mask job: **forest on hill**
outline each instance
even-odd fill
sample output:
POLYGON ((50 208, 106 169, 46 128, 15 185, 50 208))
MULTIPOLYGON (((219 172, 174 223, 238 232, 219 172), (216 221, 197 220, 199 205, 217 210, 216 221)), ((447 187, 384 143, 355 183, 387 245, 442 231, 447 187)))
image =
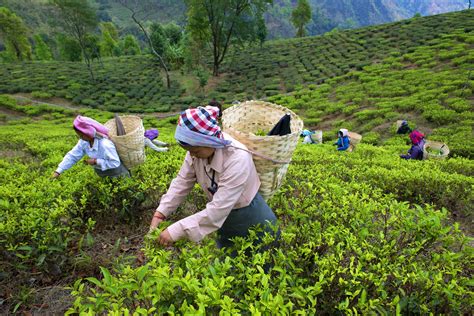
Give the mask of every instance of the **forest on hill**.
MULTIPOLYGON (((399 0, 383 0, 379 1, 371 0, 357 1, 353 0, 335 1, 308 0, 312 10, 311 20, 307 26, 308 35, 318 35, 336 29, 350 29, 396 21, 413 17, 417 14, 427 16, 467 9, 469 5, 469 0, 419 0, 415 1, 399 0)), ((294 37, 295 29, 290 20, 292 10, 296 6, 297 0, 275 0, 272 5, 265 14, 265 20, 267 25, 269 39, 294 37)), ((0 0, 0 6, 9 7, 20 15, 27 23, 30 28, 40 30, 44 33, 50 33, 50 29, 46 22, 47 11, 44 7, 45 0, 26 0, 22 1, 8 0, 0 0)), ((124 32, 139 35, 139 30, 130 20, 126 11, 117 0, 92 0, 101 22, 113 22, 124 32)), ((146 19, 150 21, 159 21, 164 24, 172 22, 183 26, 186 22, 186 6, 185 1, 181 0, 172 1, 168 0, 148 0, 141 3, 150 1, 156 4, 152 13, 147 15, 146 19)))

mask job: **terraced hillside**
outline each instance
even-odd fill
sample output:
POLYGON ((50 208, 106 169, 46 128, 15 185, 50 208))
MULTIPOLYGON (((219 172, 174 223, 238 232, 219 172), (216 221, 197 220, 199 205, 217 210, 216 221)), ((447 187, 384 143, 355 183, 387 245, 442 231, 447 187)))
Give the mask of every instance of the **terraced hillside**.
POLYGON ((451 33, 455 30, 461 30, 466 33, 474 32, 474 9, 465 11, 421 18, 408 19, 400 22, 353 30, 328 33, 322 36, 268 42, 260 49, 253 47, 234 54, 226 64, 225 70, 227 74, 225 82, 217 87, 217 91, 228 94, 234 93, 236 99, 257 98, 274 95, 283 92, 293 91, 298 84, 320 84, 330 78, 344 74, 354 70, 360 70, 364 67, 376 63, 393 54, 398 55, 412 52, 419 46, 423 46, 445 34, 451 33))
MULTIPOLYGON (((259 253, 252 245, 252 236, 237 240, 237 257, 216 248, 212 235, 199 244, 181 241, 169 248, 158 247, 152 236, 146 236, 151 216, 162 194, 178 171, 185 153, 181 146, 171 146, 168 153, 157 153, 147 149, 147 161, 134 170, 132 178, 110 180, 98 178, 89 166, 79 163, 56 180, 50 179, 50 175, 65 154, 78 140, 71 126, 75 113, 55 107, 20 104, 8 97, 0 96, 0 110, 11 111, 0 119, 0 268, 2 272, 0 282, 0 314, 62 314, 67 310, 72 314, 165 314, 168 310, 178 314, 286 314, 433 314, 468 314, 472 300, 472 249, 465 234, 472 235, 472 208, 474 196, 474 164, 472 160, 458 157, 443 160, 407 161, 399 158, 397 154, 406 151, 405 135, 394 136, 391 143, 381 147, 361 143, 354 152, 339 152, 330 144, 297 146, 282 189, 268 202, 279 218, 282 234, 278 247, 259 253)), ((169 220, 175 221, 205 207, 206 199, 201 191, 193 190, 186 202, 169 220)), ((173 143, 175 120, 159 120, 147 115, 143 120, 146 128, 159 126, 161 140, 173 143)), ((104 122, 112 117, 112 113, 89 110, 79 112, 104 122)))
POLYGON ((164 89, 159 69, 152 59, 144 56, 113 58, 103 61, 103 66, 96 64, 98 83, 91 83, 85 67, 79 63, 55 62, 33 62, 17 64, 2 64, 0 71, 0 93, 33 92, 68 98, 75 103, 112 111, 167 111, 171 109, 184 108, 207 101, 210 95, 228 101, 266 97, 295 90, 299 84, 320 84, 335 76, 339 76, 378 62, 389 56, 413 52, 419 46, 427 45, 431 41, 458 30, 468 33, 474 31, 474 14, 473 10, 408 20, 396 23, 299 39, 269 42, 260 49, 252 47, 247 50, 231 54, 224 68, 227 73, 222 76, 221 81, 213 92, 214 83, 207 89, 208 95, 185 88, 185 81, 190 79, 177 80, 175 75, 172 90, 164 89))
POLYGON ((353 71, 341 76, 327 80, 324 84, 301 87, 286 95, 280 94, 269 98, 271 101, 292 108, 303 116, 307 127, 329 131, 328 136, 333 138, 337 129, 344 127, 364 134, 364 142, 380 144, 394 133, 393 124, 396 120, 407 119, 412 127, 416 127, 428 134, 430 139, 437 139, 449 143, 452 153, 472 158, 474 151, 473 129, 474 125, 474 100, 473 96, 474 84, 474 32, 466 33, 462 30, 430 41, 428 46, 421 46, 406 54, 393 53, 379 63, 363 67, 362 71, 353 71))

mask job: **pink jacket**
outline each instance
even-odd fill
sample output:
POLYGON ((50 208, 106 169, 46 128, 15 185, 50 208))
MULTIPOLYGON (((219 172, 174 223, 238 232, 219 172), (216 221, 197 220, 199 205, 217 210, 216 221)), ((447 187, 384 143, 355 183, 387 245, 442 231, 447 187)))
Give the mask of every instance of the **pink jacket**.
MULTIPOLYGON (((196 242, 199 241, 209 234, 219 229, 223 224, 231 210, 248 206, 257 193, 260 186, 260 182, 250 153, 236 148, 228 147, 222 149, 216 149, 210 164, 207 159, 193 158, 188 152, 177 176, 172 182, 166 194, 162 196, 159 206, 156 210, 167 216, 171 215, 183 201, 197 182, 206 193, 209 201, 204 210, 180 220, 167 228, 174 242, 184 237, 196 242), (207 190, 211 186, 212 170, 215 170, 215 181, 218 185, 218 191, 213 195, 207 190)), ((225 139, 231 139, 233 145, 240 148, 247 148, 242 144, 233 139, 225 133, 225 139)))

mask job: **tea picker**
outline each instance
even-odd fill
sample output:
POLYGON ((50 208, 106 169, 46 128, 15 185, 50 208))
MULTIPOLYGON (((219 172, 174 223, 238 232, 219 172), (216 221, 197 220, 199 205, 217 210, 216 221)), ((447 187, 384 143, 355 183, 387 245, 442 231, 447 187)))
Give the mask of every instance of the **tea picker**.
MULTIPOLYGON (((182 238, 197 242, 216 230, 218 235, 217 243, 219 247, 227 247, 233 245, 232 237, 247 237, 250 229, 258 225, 271 234, 275 234, 273 227, 278 223, 275 215, 266 202, 263 194, 259 192, 263 183, 261 177, 256 168, 252 154, 257 154, 233 136, 221 130, 217 123, 218 117, 218 108, 208 106, 189 109, 181 113, 176 130, 175 137, 179 145, 187 151, 183 164, 177 176, 172 182, 166 194, 162 196, 160 203, 154 215, 150 226, 151 230, 155 229, 159 223, 171 215, 184 200, 197 182, 207 195, 208 202, 203 210, 187 217, 171 225, 160 234, 159 241, 162 245, 167 246, 182 238)), ((286 136, 263 136, 263 138, 278 138, 286 136)), ((255 123, 259 119, 251 115, 245 115, 253 118, 255 123)), ((224 112, 224 118, 226 111, 233 111, 234 106, 224 112)), ((257 243, 262 242, 260 234, 257 243)), ((285 123, 281 123, 281 128, 285 128, 285 123)), ((296 131, 296 141, 300 131, 296 131)), ((226 119, 222 122, 226 127, 226 119)), ((263 153, 258 156, 268 156, 263 153)))
POLYGON ((109 131, 105 126, 90 118, 82 116, 77 116, 73 123, 73 127, 80 139, 76 145, 64 157, 62 161, 52 175, 53 179, 59 177, 62 173, 70 168, 85 156, 88 156, 84 163, 92 166, 97 174, 101 177, 110 177, 129 176, 129 172, 126 167, 122 164, 114 144, 109 137, 109 131))
POLYGON ((424 151, 425 141, 424 137, 425 135, 420 132, 416 130, 413 130, 409 135, 412 145, 410 149, 408 150, 408 154, 402 155, 400 155, 400 158, 406 159, 423 160, 424 158, 424 151))

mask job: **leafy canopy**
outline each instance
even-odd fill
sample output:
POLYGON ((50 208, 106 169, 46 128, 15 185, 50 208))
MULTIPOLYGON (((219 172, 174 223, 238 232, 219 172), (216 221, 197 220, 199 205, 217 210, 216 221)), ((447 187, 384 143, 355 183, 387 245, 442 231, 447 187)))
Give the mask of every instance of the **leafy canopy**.
POLYGON ((31 59, 31 46, 27 37, 28 30, 25 25, 22 19, 5 7, 0 7, 0 38, 5 44, 8 57, 14 60, 27 60, 31 59))
POLYGON ((304 27, 307 23, 311 21, 311 9, 309 4, 307 0, 298 0, 298 3, 296 7, 293 11, 291 15, 291 21, 296 29, 297 29, 296 37, 301 37, 305 36, 306 32, 304 27))
POLYGON ((193 38, 198 41, 206 43, 212 51, 213 57, 213 76, 219 75, 219 66, 223 61, 230 45, 234 43, 241 44, 254 41, 258 39, 258 27, 262 27, 262 15, 266 10, 268 5, 272 4, 273 0, 187 0, 186 2, 188 9, 188 30, 193 38))

